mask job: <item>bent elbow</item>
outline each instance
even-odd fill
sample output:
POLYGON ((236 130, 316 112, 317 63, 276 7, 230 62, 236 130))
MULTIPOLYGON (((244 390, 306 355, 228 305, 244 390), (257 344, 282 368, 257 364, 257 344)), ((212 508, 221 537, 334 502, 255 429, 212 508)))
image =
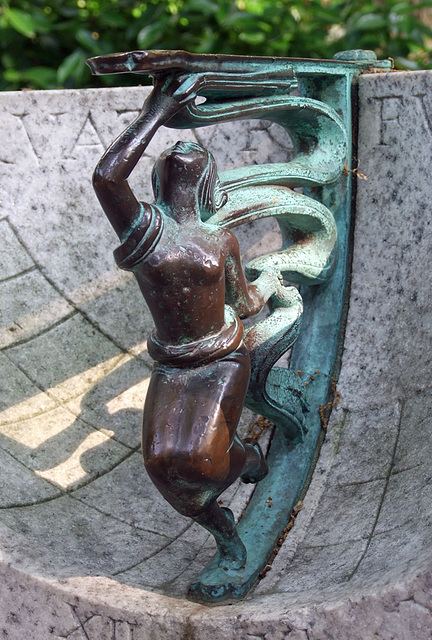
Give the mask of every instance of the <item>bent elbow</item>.
POLYGON ((118 182, 113 176, 111 172, 98 165, 93 173, 92 180, 93 186, 96 192, 106 191, 110 191, 114 190, 118 186, 118 182))

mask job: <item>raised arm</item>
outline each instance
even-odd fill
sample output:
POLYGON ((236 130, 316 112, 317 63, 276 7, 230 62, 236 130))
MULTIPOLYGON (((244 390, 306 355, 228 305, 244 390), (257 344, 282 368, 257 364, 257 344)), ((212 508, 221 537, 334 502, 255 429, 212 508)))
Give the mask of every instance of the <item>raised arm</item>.
MULTIPOLYGON (((133 193, 127 181, 129 177, 157 130, 188 103, 195 98, 195 84, 191 76, 179 75, 166 77, 157 77, 152 91, 145 101, 142 109, 139 115, 111 145, 103 155, 96 168, 93 175, 93 185, 97 196, 106 214, 118 236, 122 239, 126 233, 140 217, 143 208, 133 193)), ((149 213, 145 208, 144 215, 149 217, 149 213)))
POLYGON ((237 240, 233 233, 227 231, 228 237, 228 254, 225 265, 226 289, 226 302, 232 306, 241 318, 244 318, 259 313, 270 297, 278 291, 282 285, 276 272, 272 270, 263 271, 257 279, 252 283, 247 283, 241 263, 239 247, 237 240))

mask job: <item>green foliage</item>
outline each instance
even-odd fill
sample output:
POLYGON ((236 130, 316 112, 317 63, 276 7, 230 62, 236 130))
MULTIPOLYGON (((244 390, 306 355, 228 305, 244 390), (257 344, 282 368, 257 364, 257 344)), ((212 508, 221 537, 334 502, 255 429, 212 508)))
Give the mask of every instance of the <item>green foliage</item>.
POLYGON ((432 22, 432 0, 422 2, 385 0, 91 0, 0 0, 0 58, 2 69, 0 90, 14 90, 24 88, 69 88, 136 83, 136 77, 108 76, 93 78, 85 64, 86 58, 112 52, 139 49, 183 49, 199 53, 217 52, 256 55, 328 58, 343 49, 373 49, 380 58, 393 57, 398 68, 432 68, 432 22))

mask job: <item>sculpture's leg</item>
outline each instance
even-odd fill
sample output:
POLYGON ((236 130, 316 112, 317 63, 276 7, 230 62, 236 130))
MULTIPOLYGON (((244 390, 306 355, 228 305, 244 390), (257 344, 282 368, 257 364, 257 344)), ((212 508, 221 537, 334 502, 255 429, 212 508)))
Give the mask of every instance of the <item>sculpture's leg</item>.
POLYGON ((203 366, 185 369, 164 365, 155 365, 148 391, 143 420, 143 452, 145 464, 150 477, 166 500, 179 512, 193 519, 212 533, 216 541, 219 553, 218 564, 224 568, 237 569, 243 566, 246 560, 246 550, 237 533, 231 511, 220 508, 217 502, 218 496, 240 476, 246 481, 256 481, 266 474, 268 468, 257 444, 248 441, 244 443, 235 435, 250 377, 250 358, 246 347, 242 347, 222 359, 203 366))
POLYGON ((225 570, 240 569, 245 565, 247 553, 246 549, 237 532, 233 514, 228 508, 220 507, 215 500, 198 516, 194 518, 195 521, 210 532, 214 537, 217 545, 219 557, 219 566, 225 570))
POLYGON ((260 446, 257 441, 251 438, 247 438, 242 441, 243 446, 245 447, 246 457, 246 463, 241 476, 242 483, 256 483, 263 479, 268 474, 268 466, 265 458, 260 446))
MULTIPOLYGON (((230 509, 219 506, 215 500, 200 515, 194 518, 196 522, 208 530, 214 536, 220 557, 219 566, 225 570, 240 569, 246 564, 247 551, 237 532, 233 515, 230 509)), ((232 446, 241 446, 245 452, 245 464, 241 476, 241 480, 246 483, 257 483, 268 474, 268 466, 263 453, 258 443, 248 438, 242 441, 236 435, 232 446)))

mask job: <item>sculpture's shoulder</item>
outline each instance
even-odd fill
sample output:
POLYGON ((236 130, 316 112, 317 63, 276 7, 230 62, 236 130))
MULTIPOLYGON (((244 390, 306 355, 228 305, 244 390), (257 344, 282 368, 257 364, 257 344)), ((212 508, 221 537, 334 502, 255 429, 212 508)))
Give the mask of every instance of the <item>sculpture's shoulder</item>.
POLYGON ((238 240, 234 233, 229 229, 213 223, 209 222, 204 222, 203 226, 207 231, 210 236, 211 236, 220 243, 222 247, 231 247, 231 245, 238 245, 238 240))
POLYGON ((121 244, 114 252, 114 257, 118 266, 123 269, 127 270, 131 270, 140 262, 153 252, 159 242, 163 233, 164 221, 162 214, 159 208, 153 205, 141 202, 141 214, 135 223, 131 226, 121 244))
POLYGON ((184 223, 179 223, 166 217, 164 227, 157 245, 152 252, 142 264, 142 268, 146 270, 160 269, 164 264, 164 269, 168 269, 171 273, 179 269, 188 271, 201 270, 210 277, 210 273, 215 274, 224 268, 225 259, 229 251, 227 244, 230 240, 230 234, 223 229, 194 220, 190 220, 184 223))

